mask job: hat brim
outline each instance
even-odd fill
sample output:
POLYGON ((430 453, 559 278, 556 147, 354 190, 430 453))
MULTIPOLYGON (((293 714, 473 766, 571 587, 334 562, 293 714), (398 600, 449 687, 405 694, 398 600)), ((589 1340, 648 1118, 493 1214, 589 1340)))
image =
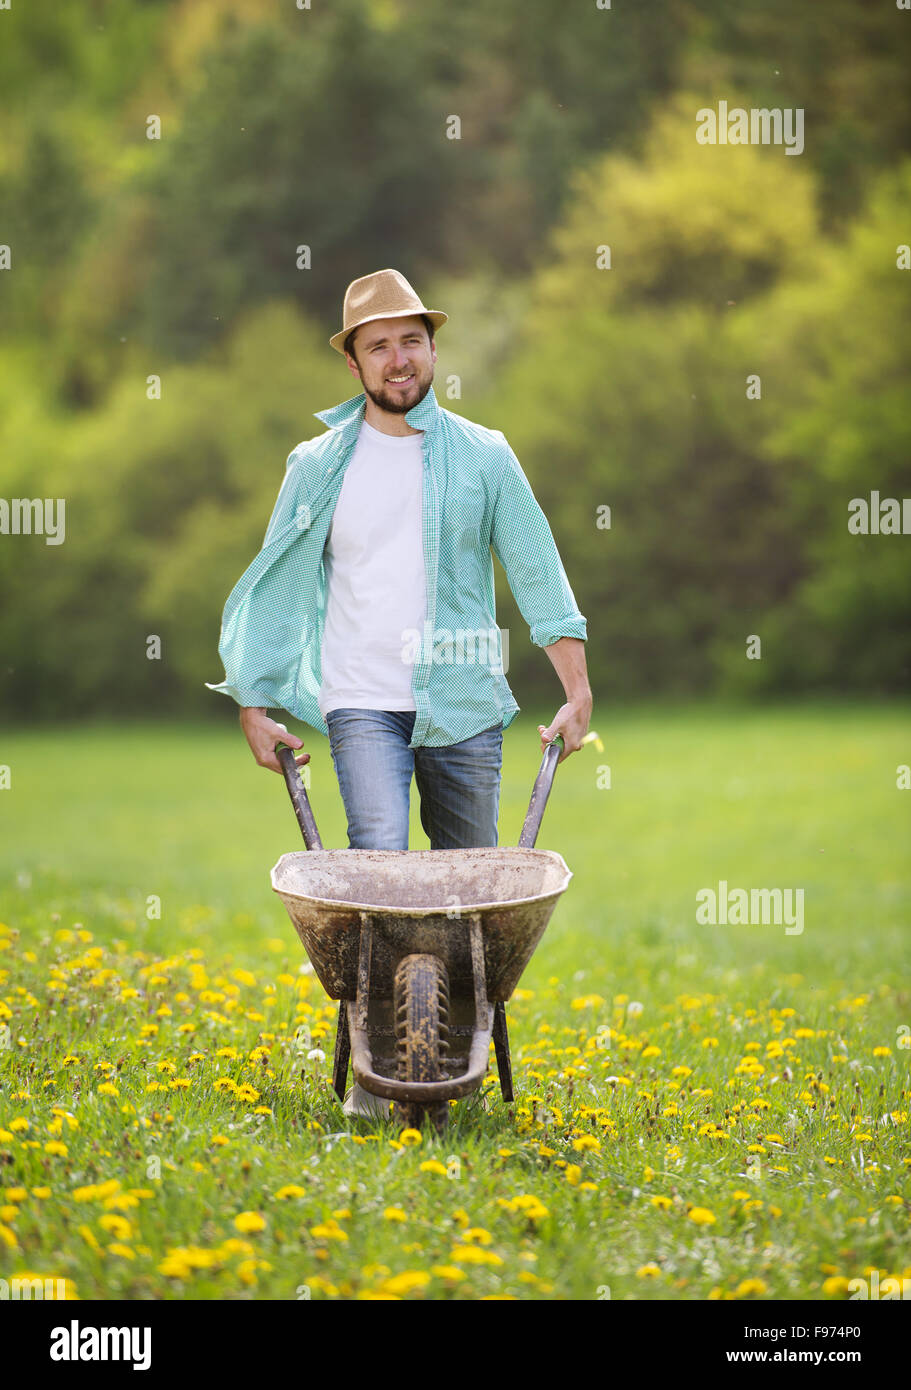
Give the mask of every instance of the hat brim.
POLYGON ((387 312, 369 316, 349 326, 332 336, 329 340, 330 345, 343 356, 344 350, 343 344, 351 332, 366 323, 388 318, 425 316, 430 319, 435 329, 446 323, 449 316, 444 312, 425 309, 407 309, 398 311, 387 312))

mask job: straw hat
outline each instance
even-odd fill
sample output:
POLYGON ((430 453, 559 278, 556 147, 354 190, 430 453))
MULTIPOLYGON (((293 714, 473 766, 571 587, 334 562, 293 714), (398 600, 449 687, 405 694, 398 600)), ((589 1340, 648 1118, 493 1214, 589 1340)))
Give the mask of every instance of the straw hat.
POLYGON ((352 330, 363 323, 379 319, 426 314, 436 329, 447 321, 448 314, 427 309, 404 276, 394 269, 388 268, 351 281, 346 291, 343 309, 343 329, 330 338, 330 345, 344 356, 344 341, 352 330))

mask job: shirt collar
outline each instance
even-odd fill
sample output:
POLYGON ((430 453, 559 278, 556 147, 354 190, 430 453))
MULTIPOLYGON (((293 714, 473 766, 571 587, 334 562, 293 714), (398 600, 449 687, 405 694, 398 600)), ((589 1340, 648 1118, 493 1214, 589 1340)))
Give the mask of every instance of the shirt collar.
MULTIPOLYGON (((344 431, 355 426, 359 427, 365 417, 366 393, 362 392, 348 400, 332 408, 314 413, 315 417, 332 429, 344 431)), ((422 401, 405 413, 404 420, 415 429, 427 431, 434 429, 438 422, 441 413, 432 384, 422 401)))

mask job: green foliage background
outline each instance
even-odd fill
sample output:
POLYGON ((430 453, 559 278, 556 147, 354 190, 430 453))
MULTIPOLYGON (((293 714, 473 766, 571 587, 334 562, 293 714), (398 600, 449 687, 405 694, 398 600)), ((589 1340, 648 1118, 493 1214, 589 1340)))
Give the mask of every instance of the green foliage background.
MULTIPOLYGON (((777 0, 728 6, 719 0, 606 10, 551 1, 343 1, 306 10, 259 0, 88 0, 60 9, 15 6, 0 15, 0 82, 5 108, 0 164, 0 242, 11 247, 12 267, 0 275, 0 497, 65 497, 67 542, 48 548, 36 537, 0 537, 0 712, 38 718, 129 711, 214 712, 203 682, 221 677, 216 648, 223 600, 259 546, 289 450, 322 429, 312 414, 356 393, 357 384, 328 346, 350 278, 394 264, 451 320, 439 333, 436 390, 442 404, 507 433, 550 519, 591 635, 587 653, 596 695, 890 692, 906 687, 911 640, 908 538, 848 535, 851 497, 911 495, 907 346, 911 273, 896 268, 897 248, 911 240, 907 14, 834 0, 824 18, 777 0), (696 145, 695 111, 724 99, 729 105, 803 107, 806 150, 696 145), (748 635, 762 636, 762 661, 744 659, 748 635), (148 634, 162 637, 163 660, 145 659, 148 634), (161 376, 162 400, 146 399, 148 375, 161 376), (162 140, 145 138, 150 114, 162 118, 162 140), (747 399, 747 376, 761 377, 762 400, 747 399), (311 247, 312 269, 295 268, 300 244, 311 247), (446 139, 447 119, 460 116, 462 139, 446 139), (607 244, 613 268, 597 269, 597 247, 607 244), (611 506, 611 530, 595 525, 602 504, 611 506)), ((522 702, 547 696, 553 683, 503 583, 500 622, 511 628, 511 679, 522 702)))

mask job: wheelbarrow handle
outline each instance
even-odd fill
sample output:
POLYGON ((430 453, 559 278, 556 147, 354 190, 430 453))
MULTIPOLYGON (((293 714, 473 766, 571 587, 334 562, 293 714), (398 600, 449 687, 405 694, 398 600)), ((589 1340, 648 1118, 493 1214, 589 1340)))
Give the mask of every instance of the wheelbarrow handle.
POLYGON ((294 751, 280 742, 276 747, 275 751, 283 772, 286 784, 305 843, 308 850, 320 850, 324 848, 318 831, 306 791, 300 776, 300 770, 295 759, 294 751))
POLYGON ((537 777, 533 788, 528 810, 518 843, 519 847, 533 848, 535 844, 551 789, 556 769, 564 743, 562 735, 558 735, 546 745, 537 777))

